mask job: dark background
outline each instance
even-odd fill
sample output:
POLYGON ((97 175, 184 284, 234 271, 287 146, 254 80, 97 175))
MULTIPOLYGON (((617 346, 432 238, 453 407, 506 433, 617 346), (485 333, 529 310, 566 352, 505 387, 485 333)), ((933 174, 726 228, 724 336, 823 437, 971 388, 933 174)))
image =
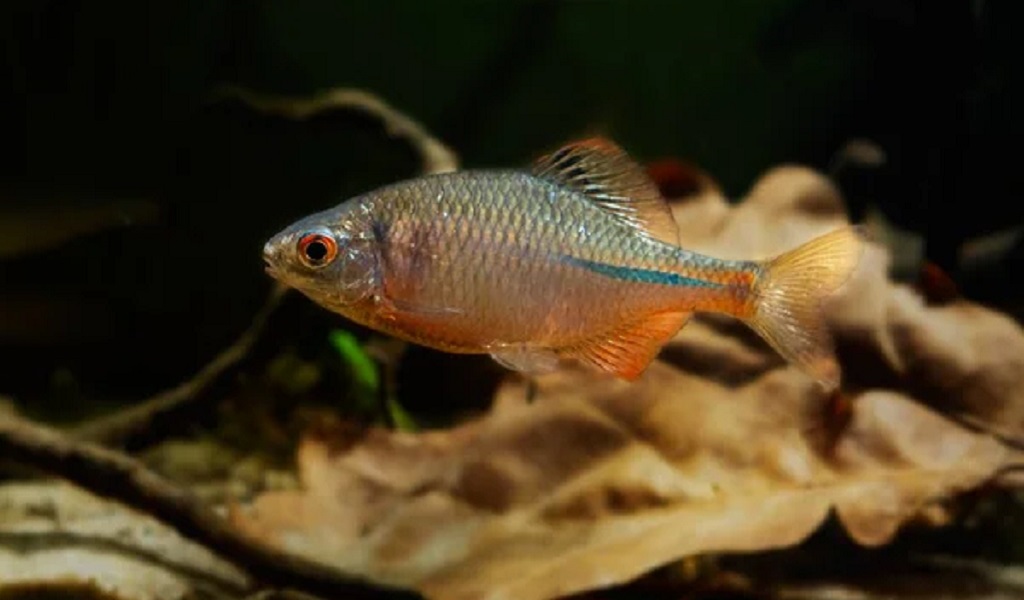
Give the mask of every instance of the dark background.
MULTIPOLYGON (((612 136, 643 162, 673 155, 700 164, 736 198, 765 170, 784 161, 824 168, 850 137, 869 137, 884 147, 889 159, 882 169, 846 172, 840 180, 856 218, 871 201, 900 226, 924 233, 929 258, 955 276, 968 298, 997 305, 1008 303, 1023 264, 1020 244, 994 272, 960 272, 956 252, 962 239, 1021 223, 1022 42, 1019 1, 808 0, 376 1, 5 1, 0 4, 0 145, 0 220, 33 211, 103 210, 115 199, 143 199, 160 207, 157 220, 75 236, 57 246, 0 257, 0 391, 31 401, 137 397, 173 384, 205 362, 246 326, 270 287, 258 253, 265 239, 292 220, 380 184, 414 174, 419 161, 404 145, 388 140, 376 123, 337 113, 302 123, 256 115, 237 104, 208 102, 216 86, 235 83, 261 92, 303 95, 340 85, 367 88, 414 117, 458 151, 466 167, 518 165, 565 139, 595 131, 612 136)), ((328 327, 345 326, 344 321, 303 303, 285 324, 293 340, 322 340, 328 327)), ((45 221, 31 225, 42 235, 59 234, 45 221)))

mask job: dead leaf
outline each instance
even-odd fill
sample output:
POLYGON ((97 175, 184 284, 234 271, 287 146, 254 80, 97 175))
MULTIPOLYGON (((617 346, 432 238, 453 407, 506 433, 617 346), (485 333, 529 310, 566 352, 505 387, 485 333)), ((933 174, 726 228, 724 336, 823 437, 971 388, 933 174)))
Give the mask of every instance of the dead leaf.
POLYGON ((887 325, 905 367, 905 382, 915 396, 940 409, 965 414, 993 425, 998 425, 1004 433, 1018 437, 1024 436, 1024 329, 1010 317, 970 302, 961 300, 943 306, 931 307, 909 289, 901 288, 891 298, 887 325))
POLYGON ((432 599, 543 599, 626 581, 667 562, 697 553, 753 551, 792 545, 806 538, 834 508, 854 539, 871 545, 887 541, 901 524, 934 500, 978 485, 1015 457, 994 439, 965 430, 903 396, 887 391, 866 392, 855 399, 852 423, 831 446, 821 437, 823 400, 810 382, 792 368, 776 369, 735 390, 684 373, 660 361, 634 386, 574 371, 541 379, 538 399, 526 405, 521 384, 505 385, 491 414, 451 431, 413 436, 375 431, 366 443, 333 455, 324 441, 306 440, 299 457, 305 491, 267 494, 247 510, 233 513, 234 522, 256 537, 316 560, 387 583, 416 588, 432 599))
MULTIPOLYGON (((298 458, 303 491, 272 492, 232 512, 234 523, 261 540, 345 571, 447 600, 540 600, 621 583, 680 558, 706 553, 753 552, 798 544, 834 513, 853 539, 864 545, 886 544, 908 522, 923 515, 938 523, 948 514, 943 501, 987 482, 1022 456, 993 437, 963 428, 938 410, 950 404, 998 419, 1021 419, 1024 332, 1007 318, 967 302, 928 307, 910 288, 888 278, 889 257, 882 246, 872 245, 855 277, 826 306, 844 370, 843 419, 834 419, 836 403, 794 367, 783 362, 745 326, 727 318, 701 317, 685 328, 637 383, 611 380, 580 371, 566 371, 539 378, 537 399, 527 404, 525 384, 513 377, 501 388, 489 413, 449 430, 416 434, 373 430, 358 440, 327 433, 307 437, 298 458), (991 353, 993 343, 1009 352, 991 353)), ((673 207, 686 247, 721 256, 768 257, 847 223, 842 198, 827 179, 808 169, 788 165, 769 172, 740 204, 730 205, 713 184, 700 183, 673 207)))

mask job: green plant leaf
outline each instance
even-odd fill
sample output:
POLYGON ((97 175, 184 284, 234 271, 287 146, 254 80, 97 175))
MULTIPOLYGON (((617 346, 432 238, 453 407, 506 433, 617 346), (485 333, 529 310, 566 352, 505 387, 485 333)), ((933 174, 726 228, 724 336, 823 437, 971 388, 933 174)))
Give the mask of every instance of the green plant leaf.
POLYGON ((380 378, 377 366, 373 359, 366 352, 358 341, 351 333, 341 330, 332 330, 329 334, 330 343, 350 368, 353 377, 357 386, 364 391, 373 394, 378 394, 380 387, 380 378))
MULTIPOLYGON (((360 408, 380 414, 381 378, 381 371, 374 359, 351 333, 343 330, 332 330, 329 334, 329 339, 332 346, 338 353, 349 368, 353 378, 357 403, 360 408)), ((384 402, 388 424, 401 431, 417 431, 418 427, 415 421, 394 396, 392 391, 388 388, 384 402)))
POLYGON ((380 398, 380 377, 378 364, 353 334, 343 330, 332 330, 328 335, 330 344, 338 354, 351 379, 348 398, 352 403, 352 408, 356 413, 376 416, 380 415, 382 408, 380 398))

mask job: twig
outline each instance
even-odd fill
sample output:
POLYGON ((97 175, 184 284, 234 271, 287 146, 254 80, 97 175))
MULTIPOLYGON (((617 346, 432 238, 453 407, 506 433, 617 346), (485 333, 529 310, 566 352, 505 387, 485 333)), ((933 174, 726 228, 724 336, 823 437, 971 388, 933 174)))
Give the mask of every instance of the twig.
POLYGON ((332 110, 352 110, 377 118, 383 123, 389 135, 402 139, 409 143, 421 158, 423 172, 430 174, 452 171, 458 169, 459 161, 457 154, 434 136, 415 120, 392 107, 379 97, 364 90, 349 88, 334 88, 313 96, 297 98, 268 95, 229 85, 223 87, 214 94, 213 100, 235 99, 260 112, 278 115, 300 121, 332 110))
POLYGON ((331 569, 267 547, 235 530, 230 524, 207 508, 187 490, 176 486, 148 469, 141 463, 121 453, 84 442, 72 440, 53 429, 39 425, 11 413, 0 416, 0 456, 55 474, 97 495, 115 500, 151 515, 186 537, 208 548, 249 573, 253 579, 267 585, 335 598, 369 599, 390 598, 419 598, 410 592, 383 587, 342 575, 331 569))
POLYGON ((269 317, 277 307, 287 288, 276 284, 264 305, 256 315, 248 329, 231 345, 222 352, 190 379, 126 409, 82 423, 69 430, 70 435, 79 439, 109 445, 125 445, 141 435, 151 432, 155 423, 166 419, 173 414, 179 413, 210 399, 229 381, 245 363, 262 332, 269 317))

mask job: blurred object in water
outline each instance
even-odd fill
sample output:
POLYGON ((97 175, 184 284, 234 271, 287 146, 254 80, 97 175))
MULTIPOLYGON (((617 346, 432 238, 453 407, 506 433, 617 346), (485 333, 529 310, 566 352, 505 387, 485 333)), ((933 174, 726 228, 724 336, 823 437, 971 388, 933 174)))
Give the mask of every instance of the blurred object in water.
POLYGON ((959 268, 966 271, 983 269, 1006 259, 1015 248, 1020 246, 1024 240, 1024 225, 1018 225, 1012 227, 966 240, 959 248, 959 268))
POLYGON ((894 278, 901 281, 913 281, 917 276, 925 261, 925 236, 919 233, 899 226, 888 218, 885 212, 874 203, 869 203, 866 208, 864 219, 866 225, 874 238, 887 248, 891 257, 891 273, 894 278))
POLYGON ((829 175, 833 177, 850 167, 875 168, 882 166, 886 161, 886 155, 884 149, 874 142, 867 139, 856 138, 849 141, 833 156, 828 169, 829 175))
POLYGON ((924 261, 925 251, 925 236, 920 231, 905 228, 892 221, 878 203, 877 196, 885 196, 884 191, 878 190, 878 170, 886 165, 888 157, 884 148, 873 140, 862 138, 853 138, 846 142, 833 156, 828 166, 828 176, 833 179, 846 197, 851 219, 864 223, 871 237, 889 249, 892 260, 890 265, 891 273, 897 280, 912 281, 918 274, 924 261))
POLYGON ((1003 254, 1000 249, 998 260, 981 260, 982 255, 975 255, 969 263, 970 267, 961 269, 959 277, 965 293, 981 302, 1004 307, 1024 324, 1024 296, 1019 285, 1009 283, 1018 281, 1020 273, 1024 272, 1024 239, 1018 239, 1016 243, 1003 254))
POLYGON ((833 154, 826 171, 829 177, 844 194, 851 220, 857 222, 864 221, 878 194, 877 185, 879 170, 884 167, 888 159, 886 152, 877 142, 864 138, 854 138, 849 140, 833 154))
POLYGON ((9 198, 0 204, 0 259, 8 259, 51 249, 76 238, 111 229, 150 224, 154 223, 160 215, 160 209, 156 201, 141 199, 126 199, 59 201, 48 198, 9 198))

